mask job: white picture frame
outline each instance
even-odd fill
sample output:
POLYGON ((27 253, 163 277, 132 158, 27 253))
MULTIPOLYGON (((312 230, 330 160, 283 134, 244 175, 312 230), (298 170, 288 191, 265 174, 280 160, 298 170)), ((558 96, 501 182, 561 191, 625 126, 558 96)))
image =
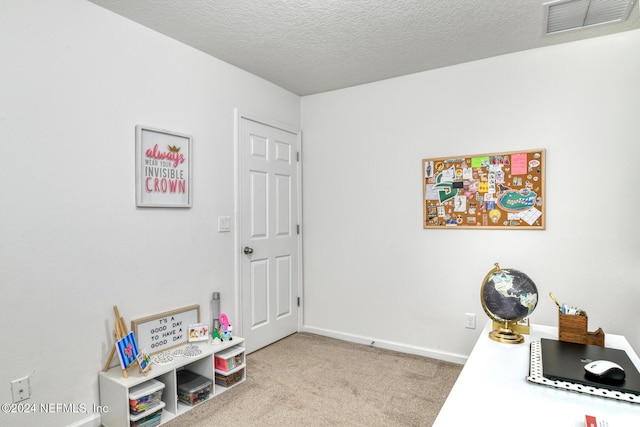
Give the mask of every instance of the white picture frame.
POLYGON ((136 207, 155 207, 192 208, 192 137, 184 134, 141 125, 136 125, 136 207))
POLYGON ((200 323, 200 305, 189 306, 137 319, 131 321, 131 329, 137 338, 138 348, 144 348, 149 350, 153 354, 187 343, 189 336, 189 325, 200 323))
POLYGON ((204 341, 209 338, 209 329, 208 324, 204 323, 199 323, 195 324, 190 324, 188 327, 188 342, 204 341))

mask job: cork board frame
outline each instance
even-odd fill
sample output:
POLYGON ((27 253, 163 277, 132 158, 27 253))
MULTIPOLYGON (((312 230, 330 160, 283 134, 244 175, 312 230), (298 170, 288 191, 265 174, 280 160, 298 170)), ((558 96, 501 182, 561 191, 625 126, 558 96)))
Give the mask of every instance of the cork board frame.
POLYGON ((545 149, 540 149, 433 158, 422 159, 423 191, 423 228, 428 229, 516 229, 545 230, 545 149))

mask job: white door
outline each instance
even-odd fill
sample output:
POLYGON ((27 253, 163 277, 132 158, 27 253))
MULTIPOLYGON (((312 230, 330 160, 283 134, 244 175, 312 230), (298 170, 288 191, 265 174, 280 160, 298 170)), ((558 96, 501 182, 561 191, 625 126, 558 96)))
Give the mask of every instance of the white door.
POLYGON ((298 271, 299 267, 297 142, 299 138, 296 134, 241 117, 239 134, 240 222, 240 283, 242 322, 242 333, 246 341, 247 352, 251 352, 298 331, 298 271))

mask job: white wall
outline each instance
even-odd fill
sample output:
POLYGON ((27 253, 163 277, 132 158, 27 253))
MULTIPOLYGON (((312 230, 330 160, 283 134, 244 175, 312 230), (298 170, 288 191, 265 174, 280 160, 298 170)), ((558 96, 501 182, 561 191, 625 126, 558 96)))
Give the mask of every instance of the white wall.
MULTIPOLYGON (((25 403, 98 404, 98 371, 102 369, 111 347, 115 304, 126 321, 193 304, 200 304, 204 318, 208 320, 211 291, 222 292, 222 310, 235 320, 234 233, 217 233, 217 216, 234 216, 234 107, 299 127, 300 118, 299 97, 263 80, 156 33, 83 0, 3 0, 0 15, 0 143, 2 148, 0 174, 0 322, 2 329, 0 384, 0 403, 11 402, 9 381, 30 374, 33 397, 25 403), (193 135, 193 209, 139 209, 135 208, 134 128, 138 123, 193 135)), ((60 426, 92 418, 91 410, 88 414, 22 415, 0 413, 0 426, 60 426)))
MULTIPOLYGON (((478 295, 481 280, 495 262, 527 272, 537 282, 542 299, 532 321, 554 325, 555 313, 547 292, 589 310, 591 327, 625 335, 640 350, 637 307, 639 300, 638 232, 635 166, 640 153, 637 140, 640 111, 640 31, 521 53, 303 98, 304 161, 305 329, 448 358, 464 358, 479 332, 462 328, 463 312, 474 312, 483 318, 478 295), (535 148, 547 148, 547 231, 422 230, 421 158, 427 157, 535 148)), ((9 381, 30 374, 33 403, 92 404, 98 402, 98 374, 110 352, 114 304, 128 320, 196 303, 207 317, 210 292, 223 292, 222 309, 235 319, 233 233, 216 233, 216 217, 234 214, 233 108, 237 107, 299 127, 299 98, 273 85, 104 10, 84 0, 4 0, 0 17, 0 140, 3 164, 0 168, 0 320, 4 339, 0 351, 0 402, 11 402, 9 381), (135 209, 134 128, 138 123, 190 134, 194 139, 193 209, 135 209)), ((65 425, 90 419, 93 414, 20 415, 0 413, 0 426, 65 425)))
POLYGON ((302 98, 304 161, 303 165, 305 280, 305 330, 320 333, 455 360, 468 355, 486 319, 479 297, 481 282, 494 263, 526 272, 536 283, 541 297, 531 322, 557 326, 556 308, 547 294, 551 291, 562 301, 583 307, 588 313, 590 330, 602 327, 606 333, 625 334, 633 346, 640 352, 640 262, 639 198, 637 194, 637 168, 640 157, 640 30, 605 37, 514 54, 302 98), (424 230, 422 224, 421 158, 546 148, 546 231, 424 230), (463 320, 465 312, 478 314, 478 330, 464 329, 463 320))

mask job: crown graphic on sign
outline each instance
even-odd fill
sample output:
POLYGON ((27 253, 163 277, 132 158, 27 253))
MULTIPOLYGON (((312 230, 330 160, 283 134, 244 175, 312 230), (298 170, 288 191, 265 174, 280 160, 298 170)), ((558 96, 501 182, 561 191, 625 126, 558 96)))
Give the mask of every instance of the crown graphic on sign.
POLYGON ((178 152, 180 151, 180 147, 175 146, 175 145, 173 146, 169 145, 168 147, 169 151, 174 152, 178 152))

